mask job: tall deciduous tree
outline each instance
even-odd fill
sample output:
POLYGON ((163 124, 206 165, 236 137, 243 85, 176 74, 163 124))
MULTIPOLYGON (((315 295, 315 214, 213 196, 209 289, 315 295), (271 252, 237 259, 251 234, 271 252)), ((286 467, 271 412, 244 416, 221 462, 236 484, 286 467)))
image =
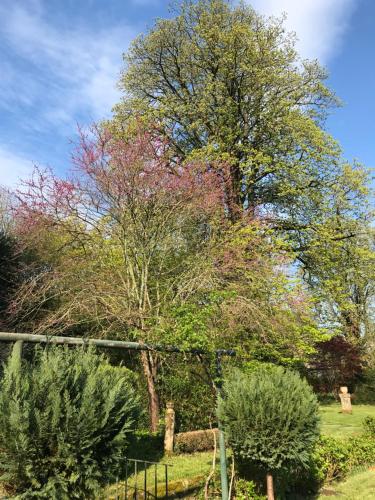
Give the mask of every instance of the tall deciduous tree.
MULTIPOLYGON (((19 196, 20 202, 16 216, 30 238, 37 235, 41 241, 48 230, 48 265, 26 282, 13 302, 14 313, 35 321, 34 328, 52 331, 65 330, 84 326, 86 331, 125 338, 131 337, 140 342, 155 341, 152 335, 167 305, 181 295, 187 297, 202 287, 208 287, 210 278, 205 251, 209 236, 208 222, 222 212, 221 190, 216 175, 206 172, 197 161, 182 169, 175 163, 171 169, 164 142, 153 139, 148 133, 140 129, 126 140, 114 138, 107 130, 94 129, 91 136, 83 134, 74 159, 75 171, 69 180, 58 179, 50 172, 37 172, 19 196)), ((149 391, 152 429, 157 430, 159 413, 158 395, 155 386, 159 359, 156 353, 142 352, 141 357, 149 391)))
MULTIPOLYGON (((313 250, 324 245, 328 261, 338 257, 337 242, 352 238, 363 230, 368 218, 366 199, 367 173, 360 165, 350 165, 342 160, 340 146, 324 129, 324 119, 328 109, 337 104, 337 99, 324 83, 326 72, 316 61, 301 60, 296 51, 293 35, 286 33, 282 19, 264 18, 243 2, 233 6, 225 0, 183 1, 171 19, 161 19, 145 34, 135 40, 125 58, 125 66, 120 82, 124 97, 115 109, 114 128, 119 130, 135 113, 158 124, 160 132, 167 136, 177 155, 183 158, 204 158, 212 168, 220 170, 223 163, 228 165, 228 181, 225 185, 227 213, 232 221, 236 221, 244 210, 253 215, 259 215, 291 242, 295 255, 307 273, 327 289, 320 266, 320 253, 313 250)), ((340 265, 344 265, 345 258, 342 254, 340 265)))
POLYGON ((263 18, 243 3, 233 8, 224 0, 199 0, 195 2, 183 2, 173 19, 158 20, 148 33, 136 39, 125 57, 126 65, 120 84, 126 96, 116 109, 120 121, 137 112, 159 123, 162 130, 170 139, 180 156, 198 155, 227 161, 230 165, 231 189, 228 193, 228 205, 231 211, 244 206, 253 211, 260 207, 272 209, 272 213, 286 213, 300 193, 312 192, 317 197, 321 187, 331 180, 339 168, 339 147, 320 127, 325 111, 335 102, 334 96, 323 83, 327 73, 316 63, 300 60, 295 50, 293 37, 287 34, 281 20, 263 18))

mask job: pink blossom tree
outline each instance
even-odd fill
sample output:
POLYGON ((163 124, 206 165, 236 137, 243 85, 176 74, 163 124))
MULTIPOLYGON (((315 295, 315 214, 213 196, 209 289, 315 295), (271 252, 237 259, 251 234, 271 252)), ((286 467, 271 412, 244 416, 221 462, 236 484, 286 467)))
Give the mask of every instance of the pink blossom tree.
MULTIPOLYGON (((206 253, 215 224, 224 214, 221 178, 206 165, 199 163, 191 163, 182 167, 176 159, 170 160, 168 145, 140 127, 133 135, 126 139, 114 137, 108 130, 94 127, 87 134, 80 130, 80 139, 73 157, 73 168, 68 178, 58 178, 52 171, 36 169, 33 176, 18 193, 16 215, 19 230, 26 239, 37 239, 40 247, 45 241, 45 255, 50 263, 25 283, 12 305, 15 314, 21 313, 24 318, 34 318, 34 330, 54 332, 71 330, 76 331, 83 325, 93 333, 146 342, 155 341, 154 334, 168 304, 186 297, 200 289, 212 286, 212 276, 206 253)), ((155 384, 159 359, 156 353, 142 352, 141 361, 148 388, 152 431, 157 429, 159 414, 159 402, 155 384)))

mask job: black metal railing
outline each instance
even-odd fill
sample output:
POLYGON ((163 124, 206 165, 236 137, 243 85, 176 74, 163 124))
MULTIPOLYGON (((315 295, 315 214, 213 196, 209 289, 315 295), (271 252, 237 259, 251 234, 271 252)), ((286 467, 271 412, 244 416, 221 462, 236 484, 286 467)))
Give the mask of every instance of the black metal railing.
POLYGON ((123 481, 116 480, 116 500, 131 500, 150 499, 169 499, 168 482, 168 470, 172 465, 164 463, 153 462, 144 460, 125 458, 125 476, 123 481))

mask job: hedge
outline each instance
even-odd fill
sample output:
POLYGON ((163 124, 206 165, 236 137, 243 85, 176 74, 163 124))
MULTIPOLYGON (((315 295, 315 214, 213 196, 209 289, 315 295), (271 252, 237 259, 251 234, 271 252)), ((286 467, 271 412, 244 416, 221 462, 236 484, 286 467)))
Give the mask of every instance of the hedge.
POLYGON ((216 437, 216 442, 218 442, 218 429, 213 429, 211 430, 202 430, 180 433, 175 435, 174 448, 175 453, 190 453, 214 450, 214 434, 216 437))

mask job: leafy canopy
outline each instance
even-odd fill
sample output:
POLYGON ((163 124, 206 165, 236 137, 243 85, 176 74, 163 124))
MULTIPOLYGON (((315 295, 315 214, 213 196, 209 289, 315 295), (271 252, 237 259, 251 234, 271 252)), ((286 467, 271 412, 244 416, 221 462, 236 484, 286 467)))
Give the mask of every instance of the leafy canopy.
POLYGON ((260 207, 271 209, 273 218, 300 208, 299 201, 307 196, 313 205, 322 200, 323 190, 341 171, 339 146, 320 126, 326 110, 336 103, 336 99, 324 83, 326 74, 316 61, 301 60, 295 50, 294 37, 286 33, 282 20, 264 18, 244 3, 232 7, 226 0, 199 0, 195 2, 184 1, 172 19, 159 19, 148 33, 137 38, 125 58, 126 65, 120 83, 125 96, 116 109, 117 124, 122 124, 136 113, 157 126, 171 141, 177 154, 183 158, 195 156, 227 163, 230 167, 230 179, 227 196, 228 210, 233 211, 236 205, 253 209, 260 207))

